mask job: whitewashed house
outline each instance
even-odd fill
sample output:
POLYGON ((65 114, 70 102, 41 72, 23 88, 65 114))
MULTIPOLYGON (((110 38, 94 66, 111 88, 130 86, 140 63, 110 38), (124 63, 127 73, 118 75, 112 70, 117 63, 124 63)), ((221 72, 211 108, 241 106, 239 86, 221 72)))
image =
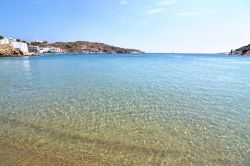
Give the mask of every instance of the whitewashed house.
POLYGON ((15 41, 17 41, 15 39, 11 38, 4 37, 4 38, 0 40, 0 43, 1 45, 10 44, 15 41))
POLYGON ((7 44, 9 44, 9 40, 6 38, 4 38, 0 40, 0 44, 2 45, 7 44))
POLYGON ((60 48, 50 47, 43 47, 41 48, 40 49, 40 53, 45 53, 49 52, 58 53, 61 51, 60 48))
POLYGON ((28 48, 29 52, 34 53, 40 53, 40 47, 38 46, 29 46, 28 48))
POLYGON ((53 47, 49 49, 51 50, 49 51, 57 53, 61 52, 60 48, 57 48, 53 47))
POLYGON ((35 40, 30 43, 49 43, 45 40, 35 40))
POLYGON ((28 53, 29 52, 28 48, 28 44, 22 42, 18 42, 14 41, 15 42, 11 42, 12 47, 18 49, 24 53, 28 53))
POLYGON ((33 46, 29 46, 28 50, 30 51, 28 52, 37 53, 50 53, 48 52, 55 53, 59 53, 61 51, 60 48, 50 47, 45 47, 33 46))
POLYGON ((3 45, 10 45, 14 48, 21 50, 23 53, 27 53, 29 52, 28 49, 28 45, 26 43, 22 42, 17 42, 16 39, 12 38, 4 37, 4 38, 0 40, 0 44, 3 45))

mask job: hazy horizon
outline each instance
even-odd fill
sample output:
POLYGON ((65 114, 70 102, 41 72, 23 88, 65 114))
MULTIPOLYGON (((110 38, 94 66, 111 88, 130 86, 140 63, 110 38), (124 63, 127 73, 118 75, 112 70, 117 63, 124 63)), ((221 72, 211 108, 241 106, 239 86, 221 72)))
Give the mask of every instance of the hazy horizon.
POLYGON ((86 41, 99 42, 121 47, 139 49, 149 53, 220 53, 227 52, 250 43, 250 22, 245 21, 250 17, 249 6, 250 8, 250 1, 244 0, 223 0, 219 1, 211 0, 206 0, 202 1, 196 0, 160 0, 156 1, 150 0, 141 1, 125 0, 113 0, 100 2, 96 0, 88 1, 75 0, 74 2, 67 0, 55 0, 51 1, 47 0, 25 0, 21 1, 15 0, 4 0, 1 2, 2 8, 2 13, 7 13, 0 16, 2 26, 0 28, 0 35, 9 36, 26 40, 48 40, 49 42, 64 41, 86 41))

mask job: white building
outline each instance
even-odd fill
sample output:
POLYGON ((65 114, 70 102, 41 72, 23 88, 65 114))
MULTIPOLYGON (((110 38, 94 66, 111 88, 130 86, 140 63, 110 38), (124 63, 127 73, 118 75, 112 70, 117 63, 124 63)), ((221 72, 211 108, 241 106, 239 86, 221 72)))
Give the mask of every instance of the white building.
POLYGON ((28 52, 37 53, 50 53, 48 52, 53 53, 59 53, 61 51, 60 48, 50 47, 45 47, 33 46, 29 46, 28 50, 30 51, 28 52))
POLYGON ((60 48, 50 47, 43 47, 41 48, 40 49, 40 53, 44 53, 48 52, 59 53, 61 51, 60 48))
POLYGON ((50 48, 45 47, 41 47, 43 48, 40 48, 40 53, 43 53, 51 51, 50 50, 50 48))
POLYGON ((45 40, 35 40, 31 42, 35 43, 47 43, 47 41, 45 40))
POLYGON ((38 46, 29 46, 29 49, 28 47, 29 52, 36 53, 40 53, 40 47, 38 46))
POLYGON ((60 48, 58 48, 52 47, 50 50, 50 51, 58 53, 61 52, 60 48))
POLYGON ((29 52, 28 49, 28 45, 26 43, 22 42, 17 42, 16 39, 12 38, 10 38, 4 37, 4 38, 0 40, 0 44, 3 45, 10 45, 14 48, 18 49, 24 53, 28 53, 29 52))
POLYGON ((11 38, 4 37, 4 38, 0 40, 0 44, 2 45, 7 44, 12 44, 10 43, 17 41, 15 39, 11 38))
POLYGON ((9 44, 9 40, 6 38, 2 39, 1 38, 0 43, 1 45, 8 44, 9 44))
POLYGON ((15 42, 11 42, 12 47, 18 49, 23 52, 26 53, 28 53, 29 52, 28 47, 28 45, 27 44, 22 42, 18 42, 14 41, 15 42))

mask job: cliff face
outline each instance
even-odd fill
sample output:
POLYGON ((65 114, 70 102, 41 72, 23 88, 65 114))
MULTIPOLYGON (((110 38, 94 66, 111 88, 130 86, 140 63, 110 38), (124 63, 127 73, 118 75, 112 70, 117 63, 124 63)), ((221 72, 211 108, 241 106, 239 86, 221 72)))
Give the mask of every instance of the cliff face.
POLYGON ((116 47, 101 43, 91 42, 82 41, 78 41, 76 42, 58 42, 50 44, 47 44, 47 46, 50 46, 60 48, 63 53, 104 53, 111 54, 115 53, 119 54, 134 53, 143 53, 142 51, 134 49, 128 49, 116 47))
POLYGON ((231 51, 230 55, 235 55, 246 56, 250 56, 250 43, 249 45, 242 47, 233 51, 231 51))
POLYGON ((17 49, 15 49, 9 45, 0 45, 0 57, 19 57, 24 56, 23 52, 17 49))

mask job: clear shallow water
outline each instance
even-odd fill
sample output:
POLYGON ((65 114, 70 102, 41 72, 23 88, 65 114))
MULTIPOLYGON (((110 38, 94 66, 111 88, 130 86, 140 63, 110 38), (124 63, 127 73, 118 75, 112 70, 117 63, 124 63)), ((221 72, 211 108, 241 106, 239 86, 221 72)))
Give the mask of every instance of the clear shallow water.
POLYGON ((250 57, 231 57, 214 55, 170 54, 146 54, 144 55, 100 55, 68 55, 63 56, 57 55, 26 58, 0 58, 0 165, 250 165, 250 57))

